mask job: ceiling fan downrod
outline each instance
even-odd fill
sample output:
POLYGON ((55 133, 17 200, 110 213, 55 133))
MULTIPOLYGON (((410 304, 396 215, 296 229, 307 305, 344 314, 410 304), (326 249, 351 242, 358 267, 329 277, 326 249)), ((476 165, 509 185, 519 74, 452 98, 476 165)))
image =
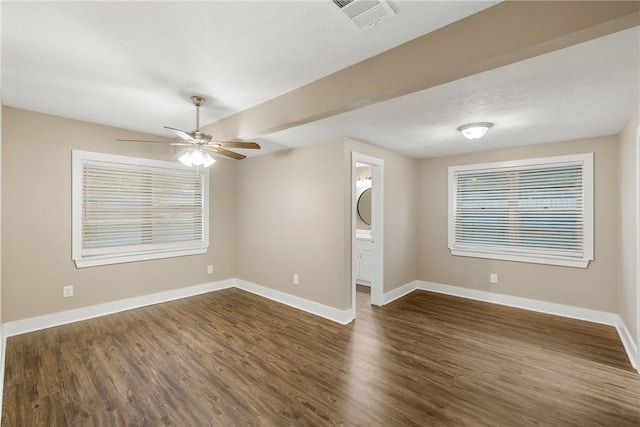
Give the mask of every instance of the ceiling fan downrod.
POLYGON ((193 103, 196 107, 196 132, 200 133, 199 132, 199 116, 200 106, 204 104, 205 100, 205 98, 200 96, 195 95, 190 97, 193 103))

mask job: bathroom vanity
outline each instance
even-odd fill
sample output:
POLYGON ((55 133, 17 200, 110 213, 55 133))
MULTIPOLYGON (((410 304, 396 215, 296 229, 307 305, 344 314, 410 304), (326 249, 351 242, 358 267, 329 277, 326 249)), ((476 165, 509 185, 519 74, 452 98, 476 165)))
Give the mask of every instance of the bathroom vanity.
POLYGON ((359 284, 370 286, 373 268, 372 269, 373 254, 373 250, 370 230, 357 230, 356 233, 356 282, 359 284))

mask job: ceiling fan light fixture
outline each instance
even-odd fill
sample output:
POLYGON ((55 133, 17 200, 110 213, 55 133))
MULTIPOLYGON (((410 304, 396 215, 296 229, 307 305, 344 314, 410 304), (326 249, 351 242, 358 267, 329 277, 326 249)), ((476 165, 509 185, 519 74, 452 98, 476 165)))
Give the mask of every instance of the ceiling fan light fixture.
POLYGON ((483 137, 494 124, 490 122, 480 122, 476 123, 472 123, 463 125, 456 129, 466 138, 470 140, 478 139, 483 137))
POLYGON ((203 166, 206 168, 214 164, 216 161, 214 158, 207 153, 205 153, 204 156, 203 166))
POLYGON ((205 159, 203 153, 199 148, 196 148, 191 152, 190 161, 192 165, 199 166, 204 164, 205 159))
POLYGON ((194 166, 199 166, 208 167, 214 164, 216 161, 212 156, 207 153, 196 147, 197 148, 190 148, 183 154, 179 157, 179 161, 185 165, 189 167, 194 166))
POLYGON ((188 150, 186 152, 179 157, 179 161, 185 165, 186 166, 190 167, 194 164, 191 161, 191 152, 192 151, 188 150))

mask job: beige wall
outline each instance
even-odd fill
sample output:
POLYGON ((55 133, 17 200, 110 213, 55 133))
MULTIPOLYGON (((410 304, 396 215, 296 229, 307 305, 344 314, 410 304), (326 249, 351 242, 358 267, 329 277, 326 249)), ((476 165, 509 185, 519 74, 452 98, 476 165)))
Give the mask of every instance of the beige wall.
MULTIPOLYGON (((384 242, 383 289, 385 293, 415 280, 417 275, 417 257, 418 239, 417 230, 419 221, 417 197, 418 191, 418 161, 350 138, 345 138, 345 182, 349 182, 351 171, 351 153, 356 152, 378 158, 384 161, 384 187, 383 202, 384 242)), ((350 219, 351 211, 351 198, 350 189, 345 189, 345 217, 350 219)), ((345 248, 349 248, 346 255, 350 257, 350 222, 344 232, 345 248)), ((349 278, 350 282, 350 270, 348 270, 349 278)), ((346 262, 350 264, 350 258, 346 262)))
POLYGON ((211 169, 211 248, 205 255, 78 269, 71 260, 70 233, 71 149, 77 149, 163 159, 173 154, 168 146, 116 142, 116 138, 143 138, 147 135, 3 106, 2 205, 2 320, 10 321, 217 280, 236 277, 340 309, 350 308, 351 252, 351 152, 358 152, 384 160, 384 293, 417 279, 620 313, 631 330, 635 329, 634 289, 635 261, 635 242, 628 239, 631 218, 635 213, 635 163, 629 163, 638 113, 630 121, 621 137, 608 137, 438 158, 418 161, 348 138, 251 158, 238 162, 219 160, 211 169), (453 165, 569 154, 595 152, 595 258, 588 270, 451 256, 447 248, 447 167, 453 165), (75 286, 75 297, 62 299, 61 289, 67 283, 75 286), (489 273, 499 274, 499 284, 489 284, 489 273), (214 275, 206 275, 206 264, 214 264, 214 275), (292 274, 300 275, 300 285, 292 285, 292 274), (621 171, 619 200, 617 175, 618 163, 621 171), (625 256, 618 262, 619 247, 625 256), (617 291, 620 270, 622 286, 617 291))
POLYGON ((621 242, 620 261, 620 285, 618 297, 618 312, 621 316, 633 338, 637 340, 637 292, 636 288, 637 254, 636 240, 637 214, 637 190, 636 185, 637 173, 637 146, 636 133, 640 123, 640 107, 632 114, 619 137, 619 155, 620 221, 619 229, 621 242))
POLYGON ((230 160, 220 160, 211 168, 210 189, 210 247, 208 253, 202 255, 77 269, 71 258, 71 150, 75 149, 161 159, 169 159, 173 149, 163 144, 115 142, 119 138, 147 138, 151 136, 114 128, 11 108, 3 106, 2 205, 2 245, 4 252, 2 262, 2 318, 6 322, 198 284, 234 277, 235 213, 235 196, 234 191, 236 164, 230 160), (62 298, 62 285, 74 285, 75 295, 71 298, 62 298), (214 274, 207 274, 207 264, 214 264, 214 274))
POLYGON ((238 278, 340 309, 348 308, 344 279, 345 261, 343 241, 344 224, 343 195, 345 185, 342 168, 343 144, 342 139, 320 144, 316 144, 247 159, 238 164, 237 197, 238 201, 236 269, 238 278), (293 274, 299 274, 300 285, 293 285, 293 274))
POLYGON ((384 196, 384 292, 388 291, 415 280, 417 240, 416 234, 417 214, 416 187, 418 161, 350 139, 332 141, 247 159, 238 165, 238 219, 236 271, 239 278, 336 308, 345 309, 350 308, 351 282, 351 152, 355 151, 383 159, 385 171, 384 196), (300 274, 300 285, 292 285, 292 274, 300 274))
POLYGON ((355 141, 343 139, 248 159, 241 162, 219 160, 211 169, 211 232, 209 252, 204 255, 77 269, 71 258, 71 183, 70 166, 72 149, 165 159, 173 153, 168 146, 115 142, 119 138, 150 138, 142 134, 3 106, 5 117, 2 169, 2 243, 5 249, 2 272, 4 321, 12 321, 217 280, 236 277, 340 309, 350 307, 350 187, 349 183, 351 150, 385 159, 385 239, 384 292, 415 280, 417 239, 415 232, 417 221, 416 182, 418 161, 355 141), (61 298, 62 286, 71 284, 76 288, 74 298, 61 298), (214 275, 206 275, 206 264, 214 264, 214 275), (300 285, 292 284, 292 274, 300 275, 300 285))
POLYGON ((611 312, 617 312, 617 297, 619 240, 618 225, 619 205, 617 184, 618 152, 618 137, 597 138, 429 159, 420 161, 420 204, 419 208, 420 226, 418 279, 462 287, 611 312), (594 152, 595 206, 595 258, 586 269, 531 264, 455 256, 450 255, 447 245, 447 213, 448 199, 447 174, 448 166, 573 154, 594 152), (498 284, 489 284, 489 273, 498 273, 498 284))

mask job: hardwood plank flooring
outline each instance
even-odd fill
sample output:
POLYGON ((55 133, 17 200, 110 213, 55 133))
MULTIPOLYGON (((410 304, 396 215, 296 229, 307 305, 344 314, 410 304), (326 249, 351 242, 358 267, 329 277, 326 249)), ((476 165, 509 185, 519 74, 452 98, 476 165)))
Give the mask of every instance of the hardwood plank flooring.
POLYGON ((640 377, 631 369, 615 328, 421 291, 417 291, 382 308, 369 306, 368 288, 358 287, 357 320, 346 327, 236 289, 230 289, 8 338, 7 347, 2 426, 314 426, 339 425, 352 426, 531 426, 640 426, 640 377))

